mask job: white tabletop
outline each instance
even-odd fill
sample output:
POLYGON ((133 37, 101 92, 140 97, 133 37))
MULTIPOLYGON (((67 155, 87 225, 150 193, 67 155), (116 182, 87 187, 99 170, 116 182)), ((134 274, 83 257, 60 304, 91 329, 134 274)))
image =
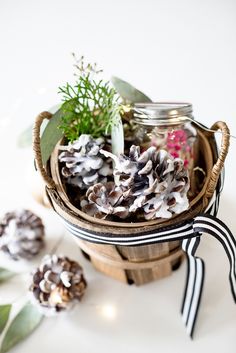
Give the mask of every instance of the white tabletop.
MULTIPOLYGON (((180 311, 186 272, 185 264, 170 277, 139 287, 125 285, 100 274, 83 258, 72 236, 66 232, 52 211, 44 208, 33 199, 31 189, 35 186, 32 154, 30 149, 20 149, 15 145, 18 134, 33 121, 36 114, 59 102, 57 91, 58 86, 72 79, 73 68, 70 52, 84 53, 89 61, 97 61, 104 70, 107 79, 112 73, 131 82, 155 100, 189 101, 193 103, 195 118, 209 126, 216 120, 225 120, 236 135, 235 81, 236 77, 236 44, 235 40, 236 26, 235 16, 236 4, 233 0, 199 1, 122 0, 118 2, 105 0, 29 1, 3 0, 0 5, 0 29, 1 45, 0 68, 0 94, 1 98, 0 129, 1 167, 0 214, 18 207, 30 208, 43 218, 48 239, 46 252, 50 250, 59 237, 65 234, 58 251, 77 260, 83 265, 88 284, 88 289, 83 301, 70 313, 45 319, 37 331, 12 351, 17 353, 64 352, 100 353, 105 351, 116 353, 123 351, 128 353, 155 352, 196 352, 210 348, 216 352, 234 353, 236 344, 236 308, 231 295, 228 280, 228 262, 222 247, 214 239, 204 236, 198 252, 206 262, 206 279, 194 342, 188 338, 181 320, 180 311)), ((236 195, 235 141, 232 140, 229 154, 227 158, 225 186, 221 201, 219 216, 236 235, 235 203, 236 195)), ((17 310, 23 302, 27 287, 28 276, 23 274, 2 285, 0 289, 0 303, 15 301, 17 310)), ((25 273, 35 266, 41 257, 29 264, 10 261, 5 255, 0 254, 0 265, 25 273)))

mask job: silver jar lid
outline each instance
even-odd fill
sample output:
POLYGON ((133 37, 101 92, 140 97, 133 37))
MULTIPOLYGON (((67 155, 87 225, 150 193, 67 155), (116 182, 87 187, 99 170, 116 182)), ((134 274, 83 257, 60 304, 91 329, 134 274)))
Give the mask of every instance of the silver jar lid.
POLYGON ((185 122, 193 119, 192 112, 192 104, 188 103, 172 102, 160 102, 156 103, 136 103, 133 108, 134 112, 134 119, 136 123, 144 125, 173 125, 185 122))

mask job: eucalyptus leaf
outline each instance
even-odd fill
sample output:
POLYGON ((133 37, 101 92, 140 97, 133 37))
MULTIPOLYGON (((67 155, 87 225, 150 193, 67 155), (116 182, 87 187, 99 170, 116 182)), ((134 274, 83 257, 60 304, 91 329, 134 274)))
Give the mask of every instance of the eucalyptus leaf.
POLYGON ((118 156, 119 155, 122 153, 124 153, 124 134, 122 122, 120 115, 118 116, 117 117, 117 123, 112 126, 111 134, 112 146, 112 153, 118 156))
POLYGON ((16 316, 11 323, 3 339, 1 348, 0 353, 4 353, 9 351, 13 347, 17 344, 24 339, 35 330, 42 320, 43 316, 36 307, 32 304, 28 302, 21 310, 16 316))
POLYGON ((0 283, 4 282, 5 281, 6 281, 12 277, 16 275, 16 273, 4 268, 1 268, 0 266, 0 283))
POLYGON ((43 132, 41 139, 41 151, 43 164, 46 165, 47 162, 57 143, 63 136, 63 132, 59 128, 63 114, 61 110, 59 109, 51 118, 48 123, 43 132))
POLYGON ((2 333, 6 325, 7 324, 11 309, 12 305, 10 304, 6 304, 4 305, 0 305, 0 334, 2 333))
POLYGON ((124 101, 126 101, 130 103, 145 103, 152 102, 152 101, 149 97, 139 90, 127 82, 117 77, 113 76, 112 75, 111 80, 111 81, 113 85, 124 101))
MULTIPOLYGON (((121 116, 119 116, 121 115, 117 116, 117 124, 114 124, 112 127, 111 133, 112 149, 112 153, 118 156, 123 153, 124 153, 124 133, 121 116)), ((119 177, 120 176, 116 175, 114 177, 116 183, 120 182, 119 181, 119 177)))
MULTIPOLYGON (((32 146, 32 136, 33 124, 31 124, 31 125, 21 132, 17 140, 17 146, 21 148, 24 148, 32 146)), ((52 113, 53 114, 59 109, 60 105, 61 104, 57 104, 57 105, 52 106, 48 111, 52 113)), ((46 125, 47 124, 43 124, 41 128, 41 131, 43 131, 46 125)))
POLYGON ((32 124, 24 130, 19 136, 17 140, 17 146, 21 148, 24 148, 30 146, 32 143, 32 134, 33 124, 32 124))

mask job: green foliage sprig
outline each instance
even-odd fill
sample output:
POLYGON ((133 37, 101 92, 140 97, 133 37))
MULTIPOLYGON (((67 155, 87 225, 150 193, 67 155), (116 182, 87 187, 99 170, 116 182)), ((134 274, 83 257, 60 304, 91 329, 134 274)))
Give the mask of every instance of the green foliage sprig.
POLYGON ((102 71, 97 69, 96 64, 92 65, 90 64, 84 65, 83 57, 79 60, 77 60, 75 66, 77 70, 76 77, 76 81, 74 85, 67 83, 65 86, 59 87, 59 93, 62 94, 63 103, 61 108, 63 115, 61 120, 62 122, 59 128, 63 131, 63 133, 69 141, 74 141, 80 134, 90 134, 94 137, 100 137, 101 135, 110 133, 112 125, 116 123, 116 117, 120 110, 119 101, 119 96, 114 88, 110 86, 110 81, 106 82, 102 80, 98 80, 97 75, 102 71))

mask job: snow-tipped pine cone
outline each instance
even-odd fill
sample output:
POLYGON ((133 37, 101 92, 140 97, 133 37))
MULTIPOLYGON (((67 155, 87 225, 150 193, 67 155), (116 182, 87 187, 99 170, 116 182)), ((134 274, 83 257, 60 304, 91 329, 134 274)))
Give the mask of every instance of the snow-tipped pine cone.
MULTIPOLYGON (((121 155, 118 157, 107 151, 101 151, 104 155, 113 159, 115 163, 114 175, 116 178, 117 186, 128 196, 129 202, 129 213, 136 213, 140 216, 148 220, 158 218, 169 218, 174 214, 178 214, 186 210, 189 206, 187 195, 189 187, 189 179, 188 172, 182 160, 178 158, 175 159, 167 152, 163 150, 157 151, 156 147, 151 147, 141 154, 138 146, 133 145, 130 149, 129 156, 121 155), (119 179, 117 183, 117 176, 119 179)), ((127 203, 125 196, 123 201, 127 203)))
POLYGON ((85 292, 87 285, 87 283, 83 275, 83 269, 78 263, 69 259, 68 257, 54 255, 46 255, 42 260, 40 265, 33 274, 32 283, 29 289, 32 295, 32 299, 47 316, 61 311, 70 309, 76 302, 81 300, 85 292))
POLYGON ((82 211, 93 217, 103 219, 108 218, 112 215, 121 218, 127 218, 129 214, 129 207, 126 201, 128 195, 125 195, 120 187, 116 187, 113 182, 109 182, 104 185, 100 183, 90 187, 87 191, 86 196, 81 202, 82 211))
POLYGON ((44 246, 44 226, 41 219, 36 215, 30 211, 24 209, 22 210, 14 211, 6 213, 4 217, 0 220, 0 249, 9 254, 14 260, 23 259, 30 259, 37 255, 44 246))
POLYGON ((95 139, 90 135, 83 134, 77 140, 72 143, 70 143, 66 146, 61 146, 59 149, 63 151, 59 154, 59 161, 64 165, 61 170, 62 176, 66 179, 67 183, 78 187, 85 190, 91 186, 97 183, 102 182, 106 182, 108 176, 112 175, 112 165, 111 160, 105 158, 100 152, 101 148, 103 148, 105 143, 103 138, 99 138, 95 139))

